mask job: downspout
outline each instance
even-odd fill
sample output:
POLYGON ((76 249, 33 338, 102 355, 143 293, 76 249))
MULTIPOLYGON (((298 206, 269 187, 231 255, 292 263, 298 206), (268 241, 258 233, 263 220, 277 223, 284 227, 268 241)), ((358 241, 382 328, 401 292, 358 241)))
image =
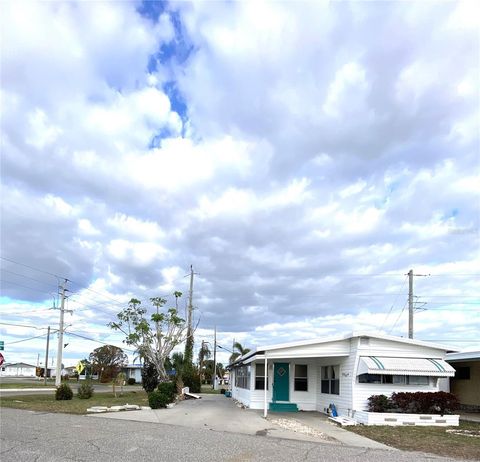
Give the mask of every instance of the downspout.
POLYGON ((267 353, 265 350, 264 357, 264 415, 263 415, 266 420, 267 416, 267 412, 268 414, 267 407, 267 390, 268 374, 267 353))

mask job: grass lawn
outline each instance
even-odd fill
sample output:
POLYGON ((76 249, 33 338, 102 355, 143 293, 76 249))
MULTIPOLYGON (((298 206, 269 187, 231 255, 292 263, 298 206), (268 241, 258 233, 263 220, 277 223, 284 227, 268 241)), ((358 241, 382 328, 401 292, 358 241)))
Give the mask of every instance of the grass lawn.
POLYGON ((31 388, 50 388, 55 387, 55 382, 54 380, 50 381, 47 381, 47 385, 44 384, 43 380, 40 382, 34 382, 4 383, 0 383, 0 389, 31 388))
POLYGON ((54 393, 46 395, 33 395, 0 397, 0 406, 5 407, 44 412, 53 412, 77 414, 86 414, 87 408, 94 406, 112 406, 117 405, 134 404, 148 406, 148 398, 146 393, 143 391, 132 391, 124 392, 122 396, 114 397, 113 393, 108 393, 94 394, 92 398, 88 399, 80 399, 74 394, 73 400, 63 401, 56 401, 54 393))
POLYGON ((452 434, 446 431, 455 429, 475 431, 480 436, 480 423, 461 421, 459 427, 425 427, 365 426, 360 425, 344 427, 353 432, 371 439, 402 450, 426 452, 442 456, 463 459, 480 460, 480 437, 476 437, 452 434))
POLYGON ((212 385, 204 384, 202 384, 201 387, 201 393, 210 394, 220 394, 220 389, 214 390, 213 388, 212 390, 212 385))

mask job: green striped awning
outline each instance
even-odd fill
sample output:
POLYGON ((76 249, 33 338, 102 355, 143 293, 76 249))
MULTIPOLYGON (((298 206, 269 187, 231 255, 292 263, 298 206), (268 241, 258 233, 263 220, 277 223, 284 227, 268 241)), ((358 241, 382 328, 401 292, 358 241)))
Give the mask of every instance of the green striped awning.
POLYGON ((413 375, 422 376, 445 377, 453 377, 455 374, 455 369, 442 359, 436 358, 416 358, 396 357, 362 356, 360 359, 357 375, 367 373, 372 374, 395 375, 413 375))

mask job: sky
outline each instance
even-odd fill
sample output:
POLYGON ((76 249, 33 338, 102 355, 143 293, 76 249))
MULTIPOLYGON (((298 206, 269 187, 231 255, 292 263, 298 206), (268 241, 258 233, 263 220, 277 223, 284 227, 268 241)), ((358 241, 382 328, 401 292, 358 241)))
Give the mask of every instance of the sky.
POLYGON ((216 326, 220 361, 226 363, 234 339, 247 347, 366 331, 407 337, 408 270, 414 269, 414 338, 444 344, 456 350, 480 349, 480 278, 479 7, 477 2, 167 2, 30 2, 5 1, 1 18, 1 257, 0 340, 4 340, 6 362, 44 363, 47 326, 51 326, 50 359, 55 361, 59 310, 59 284, 68 279, 64 363, 71 366, 104 343, 124 347, 121 336, 107 326, 134 296, 150 311, 149 297, 164 296, 172 306, 174 290, 183 292, 179 310, 184 311, 188 294, 190 264, 194 268, 195 348, 204 340, 213 345, 216 326))

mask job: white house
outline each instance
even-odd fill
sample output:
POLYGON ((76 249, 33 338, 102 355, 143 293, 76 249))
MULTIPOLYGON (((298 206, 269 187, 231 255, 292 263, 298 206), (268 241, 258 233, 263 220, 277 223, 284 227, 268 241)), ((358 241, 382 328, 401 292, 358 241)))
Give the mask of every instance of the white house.
POLYGON ((131 378, 135 379, 136 383, 142 383, 142 378, 141 373, 143 366, 142 364, 129 364, 129 365, 122 367, 122 373, 123 371, 126 375, 127 380, 131 378))
POLYGON ((0 370, 0 375, 6 377, 36 377, 36 366, 20 362, 21 363, 13 363, 3 364, 0 370))
POLYGON ((242 356, 229 366, 231 370, 232 397, 253 409, 263 409, 265 417, 268 411, 294 411, 298 410, 326 412, 330 405, 334 405, 339 416, 354 417, 358 422, 366 411, 368 398, 375 394, 389 395, 393 392, 437 391, 441 389, 440 380, 454 375, 455 370, 443 360, 449 349, 443 346, 410 339, 366 333, 354 333, 344 336, 295 342, 261 347, 242 356), (268 378, 265 382, 265 370, 268 378))

